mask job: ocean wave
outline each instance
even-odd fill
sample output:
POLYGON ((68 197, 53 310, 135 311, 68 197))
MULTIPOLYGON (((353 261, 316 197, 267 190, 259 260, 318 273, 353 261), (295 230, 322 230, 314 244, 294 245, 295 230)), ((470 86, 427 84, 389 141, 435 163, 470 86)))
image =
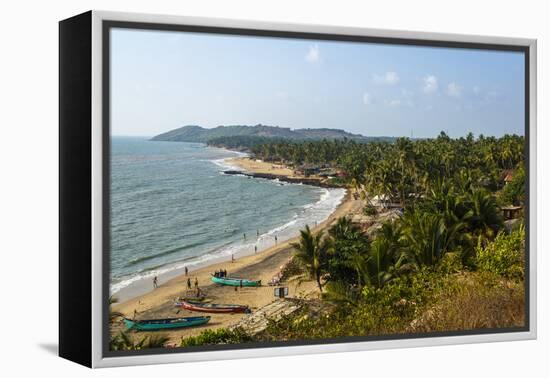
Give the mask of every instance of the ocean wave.
POLYGON ((127 263, 126 266, 130 266, 134 265, 161 257, 169 255, 195 247, 203 243, 199 242, 196 242, 198 243, 193 243, 177 247, 160 252, 152 255, 140 257, 132 260, 127 263))
MULTIPOLYGON (((113 294, 141 280, 150 279, 155 276, 160 276, 167 273, 187 267, 191 270, 210 261, 236 255, 253 254, 255 245, 260 251, 274 245, 275 235, 278 242, 283 242, 298 235, 299 231, 307 225, 313 226, 326 220, 342 201, 346 193, 346 189, 330 189, 320 188, 320 195, 319 200, 302 208, 300 212, 293 214, 292 219, 284 224, 277 226, 246 243, 229 241, 220 246, 211 249, 198 256, 192 256, 174 263, 145 268, 128 276, 117 278, 111 285, 111 293, 113 294)), ((187 246, 172 249, 155 255, 134 260, 134 265, 157 257, 176 252, 187 246)))
POLYGON ((175 271, 182 270, 186 267, 191 270, 196 267, 202 265, 207 262, 227 256, 227 257, 237 252, 238 246, 228 247, 233 242, 229 242, 219 247, 211 249, 204 254, 199 256, 191 256, 169 265, 163 264, 145 268, 138 271, 130 275, 121 277, 116 279, 111 283, 110 288, 111 295, 115 294, 121 290, 137 282, 148 279, 175 271))

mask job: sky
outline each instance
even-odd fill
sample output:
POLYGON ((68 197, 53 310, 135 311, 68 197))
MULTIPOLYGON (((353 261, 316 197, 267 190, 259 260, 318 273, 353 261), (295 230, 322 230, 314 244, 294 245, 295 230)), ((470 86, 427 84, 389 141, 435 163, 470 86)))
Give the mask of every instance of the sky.
POLYGON ((506 134, 524 134, 524 59, 522 53, 496 51, 280 38, 221 35, 198 33, 111 29, 111 119, 112 135, 152 136, 186 125, 197 125, 209 128, 221 125, 253 125, 260 124, 293 128, 336 128, 368 136, 435 137, 442 131, 455 138, 469 133, 499 136, 506 134))

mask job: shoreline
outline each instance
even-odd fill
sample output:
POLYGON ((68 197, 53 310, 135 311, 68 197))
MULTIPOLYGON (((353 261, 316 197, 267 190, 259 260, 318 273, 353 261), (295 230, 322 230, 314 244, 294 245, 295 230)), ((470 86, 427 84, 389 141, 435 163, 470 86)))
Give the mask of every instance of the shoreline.
MULTIPOLYGON (((186 289, 187 278, 191 278, 192 284, 196 277, 201 289, 213 303, 228 303, 248 305, 253 311, 274 301, 273 287, 266 285, 270 279, 279 273, 282 267, 290 258, 293 254, 291 243, 298 241, 298 235, 290 239, 252 255, 236 258, 234 262, 224 261, 206 265, 194 271, 190 271, 188 276, 182 274, 165 282, 159 282, 158 288, 123 302, 113 304, 112 309, 130 317, 137 311, 136 319, 145 319, 171 317, 196 316, 196 312, 180 309, 173 306, 174 300, 182 296, 192 295, 195 291, 186 289), (262 286, 237 289, 230 287, 216 285, 210 281, 211 272, 225 268, 229 275, 238 275, 255 280, 262 279, 262 286)), ((196 335, 206 329, 216 329, 234 325, 247 314, 209 314, 213 319, 206 325, 196 328, 172 330, 167 333, 171 342, 179 342, 181 338, 196 335)), ((325 221, 312 228, 313 232, 326 231, 334 222, 338 218, 346 215, 356 209, 360 201, 354 200, 348 191, 341 202, 325 221)), ((289 297, 303 297, 315 295, 317 291, 316 283, 312 281, 298 282, 292 280, 283 284, 289 287, 289 297)))
MULTIPOLYGON (((231 261, 232 255, 237 259, 241 259, 248 256, 255 255, 252 245, 249 250, 241 250, 232 254, 206 255, 200 255, 192 258, 187 261, 176 262, 166 266, 164 271, 156 274, 160 283, 166 282, 176 279, 184 274, 185 267, 189 268, 189 274, 192 275, 205 268, 216 265, 223 264, 231 261)), ((250 173, 262 173, 271 171, 274 166, 277 168, 277 175, 287 174, 293 177, 297 177, 290 168, 283 166, 252 160, 246 155, 239 153, 240 155, 217 160, 213 163, 223 168, 240 169, 250 173)), ((156 275, 152 273, 141 277, 138 276, 134 279, 131 277, 127 279, 131 282, 111 294, 123 303, 151 292, 152 288, 152 279, 156 275)), ((272 229, 266 233, 262 234, 263 246, 258 246, 258 250, 256 254, 260 254, 271 249, 273 245, 265 246, 266 241, 270 236, 272 229)), ((344 192, 343 196, 338 199, 338 203, 326 217, 325 219, 329 218, 336 212, 338 208, 345 200, 346 192, 344 192)), ((290 235, 284 236, 279 235, 279 244, 288 241, 290 235)), ((311 219, 311 223, 322 223, 322 220, 316 221, 311 219)), ((336 198, 332 192, 333 201, 341 195, 339 193, 336 198)), ((338 188, 324 187, 328 190, 338 188)), ((278 227, 283 227, 287 225, 286 223, 278 227)), ((318 202, 312 204, 315 206, 318 202)), ((251 245, 255 244, 253 241, 251 245)), ((227 150, 231 152, 235 151, 227 150)))
MULTIPOLYGON (((295 236, 283 241, 279 240, 277 244, 249 255, 235 256, 235 260, 231 263, 231 256, 224 256, 218 259, 208 261, 203 265, 189 271, 188 276, 181 270, 172 277, 165 279, 159 278, 159 286, 153 290, 152 280, 143 280, 150 286, 148 292, 126 299, 112 305, 112 310, 120 312, 129 318, 136 314, 136 319, 145 319, 194 316, 198 313, 174 307, 174 301, 180 297, 192 297, 195 292, 193 284, 196 278, 202 291, 212 303, 226 303, 248 305, 252 312, 275 301, 273 288, 266 284, 280 272, 282 268, 292 257, 294 253, 292 243, 298 241, 299 233, 295 236), (214 284, 210 281, 211 273, 222 269, 227 270, 229 276, 238 276, 249 279, 262 281, 262 287, 236 288, 214 284), (187 279, 191 280, 193 290, 187 290, 187 279)), ((182 338, 197 335, 204 330, 230 327, 249 315, 245 314, 209 314, 212 320, 204 326, 171 330, 167 333, 170 345, 178 345, 182 338)), ((347 190, 339 203, 324 221, 311 228, 314 233, 325 231, 340 217, 355 213, 362 208, 362 202, 353 198, 351 191, 347 190)), ((295 298, 314 297, 318 295, 317 284, 313 281, 291 280, 282 284, 290 289, 288 297, 295 298)), ((250 158, 227 158, 229 164, 243 168, 238 161, 250 160, 250 158)), ((111 328, 112 334, 122 329, 120 324, 111 328)), ((145 335, 146 331, 139 334, 145 335)), ((247 171, 252 171, 247 167, 247 171)))
POLYGON ((227 167, 236 167, 239 169, 231 169, 224 171, 224 174, 233 175, 242 175, 254 178, 258 178, 271 180, 275 180, 292 184, 300 184, 314 186, 327 189, 337 189, 343 187, 332 183, 325 178, 315 175, 306 176, 284 165, 274 163, 270 163, 259 160, 254 160, 247 156, 240 156, 231 158, 225 160, 227 167))

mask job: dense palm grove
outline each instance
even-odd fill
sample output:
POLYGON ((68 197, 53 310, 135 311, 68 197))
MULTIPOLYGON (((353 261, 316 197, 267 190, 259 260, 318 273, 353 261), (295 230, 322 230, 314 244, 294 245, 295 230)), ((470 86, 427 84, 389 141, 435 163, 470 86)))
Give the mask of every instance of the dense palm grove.
POLYGON ((404 213, 397 221, 385 223, 375 235, 368 237, 343 217, 329 232, 328 239, 321 235, 311 236, 309 229, 303 230, 298 248, 298 258, 308 249, 319 248, 317 259, 325 262, 315 262, 315 278, 319 276, 318 268, 325 264, 327 282, 343 283, 360 289, 364 285, 379 287, 402 271, 416 270, 424 266, 435 266, 449 251, 459 257, 462 264, 471 268, 475 267, 476 248, 488 246, 504 228, 499 205, 523 204, 525 194, 524 151, 524 137, 506 135, 501 138, 487 138, 480 136, 477 140, 470 134, 466 138, 452 139, 442 132, 438 138, 412 141, 402 137, 394 143, 377 143, 361 144, 345 140, 310 142, 299 144, 279 143, 261 145, 253 151, 256 156, 269 161, 279 161, 295 165, 306 163, 325 164, 342 169, 347 175, 347 183, 365 200, 367 211, 373 196, 389 203, 398 203, 404 213), (512 181, 504 185, 505 172, 515 172, 512 181))
POLYGON ((342 182, 365 202, 365 213, 375 218, 387 206, 398 207, 400 216, 396 220, 383 222, 375 232, 367 232, 346 218, 339 219, 326 233, 314 233, 306 226, 295 245, 295 270, 316 281, 325 311, 313 311, 306 306, 298 313, 271 324, 265 332, 252 338, 238 331, 216 331, 186 340, 182 345, 316 338, 420 332, 464 330, 482 328, 518 327, 524 325, 524 250, 525 232, 522 219, 507 231, 499 207, 509 205, 525 205, 524 137, 509 135, 499 138, 468 135, 464 138, 452 139, 442 132, 436 139, 414 140, 399 138, 393 143, 359 143, 348 140, 309 141, 300 143, 280 141, 256 144, 251 150, 255 158, 296 167, 306 164, 334 168, 344 173, 344 178, 333 178, 342 182), (504 179, 507 175, 514 177, 507 184, 504 179), (378 207, 371 205, 378 198, 378 207))
POLYGON ((251 148, 253 155, 263 160, 280 162, 295 166, 307 164, 327 165, 340 168, 349 175, 350 183, 356 186, 363 185, 367 192, 373 194, 383 194, 407 204, 417 197, 428 194, 433 190, 446 184, 464 192, 474 187, 484 188, 493 192, 503 187, 502 176, 503 170, 522 169, 523 165, 524 137, 507 135, 501 138, 479 136, 476 140, 471 133, 466 138, 452 139, 442 132, 436 139, 414 140, 399 138, 393 143, 384 142, 360 143, 349 140, 332 140, 312 141, 300 143, 290 142, 261 143, 251 148))
POLYGON ((297 142, 278 140, 257 142, 250 148, 255 158, 296 167, 306 164, 325 167, 343 173, 331 179, 346 187, 365 204, 364 213, 374 221, 391 207, 398 216, 392 220, 379 221, 376 230, 368 230, 342 217, 325 232, 314 232, 306 227, 293 247, 296 252, 287 277, 303 276, 316 282, 321 297, 315 306, 306 305, 299 311, 269 325, 267 329, 258 335, 248 335, 242 330, 215 330, 182 340, 182 346, 228 343, 411 333, 415 332, 456 331, 484 328, 518 327, 524 325, 524 267, 525 231, 522 212, 517 222, 505 224, 500 207, 525 204, 525 179, 524 138, 515 135, 498 138, 469 136, 453 140, 442 132, 437 138, 418 140, 400 138, 392 142, 359 143, 349 140, 328 140, 297 142))

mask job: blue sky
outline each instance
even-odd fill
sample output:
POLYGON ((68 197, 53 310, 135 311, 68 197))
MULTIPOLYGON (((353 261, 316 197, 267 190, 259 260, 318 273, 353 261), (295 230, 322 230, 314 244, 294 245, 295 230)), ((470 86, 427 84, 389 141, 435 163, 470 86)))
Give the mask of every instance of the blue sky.
POLYGON ((261 124, 295 128, 337 128, 369 136, 400 136, 433 137, 443 130, 455 138, 469 133, 500 136, 507 133, 524 134, 524 59, 522 53, 377 44, 171 32, 113 29, 111 53, 111 123, 113 135, 132 135, 151 136, 185 125, 194 124, 206 127, 240 124, 250 125, 261 124))

